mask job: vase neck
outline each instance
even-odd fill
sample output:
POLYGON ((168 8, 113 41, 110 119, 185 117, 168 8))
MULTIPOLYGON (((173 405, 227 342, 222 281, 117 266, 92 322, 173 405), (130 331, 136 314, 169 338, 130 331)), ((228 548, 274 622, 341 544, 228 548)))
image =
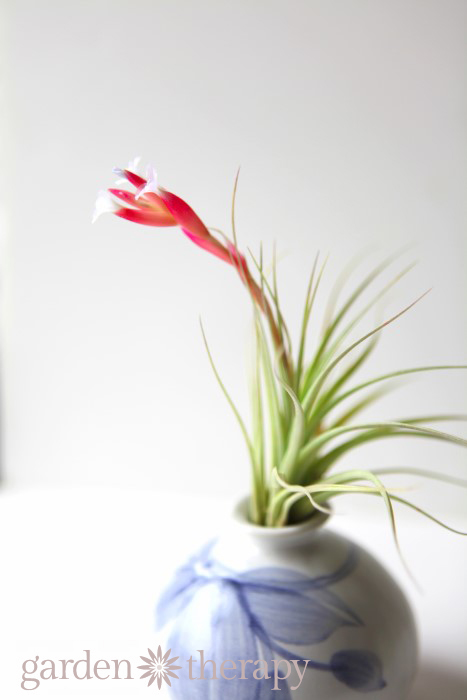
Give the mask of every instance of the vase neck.
POLYGON ((329 517, 326 513, 319 512, 299 524, 280 527, 267 527, 254 524, 249 519, 249 500, 245 498, 238 502, 233 512, 232 529, 238 535, 251 539, 260 547, 270 549, 280 549, 307 545, 318 538, 322 530, 322 527, 329 517))

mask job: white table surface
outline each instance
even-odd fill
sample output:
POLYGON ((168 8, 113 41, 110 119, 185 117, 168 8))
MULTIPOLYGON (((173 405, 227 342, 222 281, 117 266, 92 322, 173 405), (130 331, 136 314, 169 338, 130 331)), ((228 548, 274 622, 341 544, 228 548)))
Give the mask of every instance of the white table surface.
MULTIPOLYGON (((1 652, 0 697, 10 699, 27 697, 21 687, 22 662, 37 655, 41 659, 84 658, 83 650, 89 648, 93 659, 138 658, 148 647, 157 648, 158 641, 153 622, 156 596, 175 565, 217 531, 218 523, 231 510, 229 501, 168 493, 131 490, 49 490, 0 492, 0 559, 2 569, 0 607, 1 652)), ((417 617, 420 637, 420 669, 409 700, 465 700, 467 696, 467 539, 446 532, 431 524, 401 513, 399 520, 402 546, 413 572, 425 591, 420 594, 405 574, 395 552, 385 518, 335 516, 330 527, 345 533, 377 555, 396 577, 410 597, 417 617)), ((149 697, 145 681, 55 681, 43 681, 32 698, 56 698, 149 697)), ((467 530, 467 521, 459 523, 455 525, 467 530)), ((166 690, 159 691, 157 697, 166 698, 166 690)))

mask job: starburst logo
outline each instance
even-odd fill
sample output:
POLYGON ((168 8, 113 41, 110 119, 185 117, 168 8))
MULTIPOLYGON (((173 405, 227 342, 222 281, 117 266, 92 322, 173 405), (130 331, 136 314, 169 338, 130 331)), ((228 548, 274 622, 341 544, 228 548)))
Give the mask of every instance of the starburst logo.
POLYGON ((159 646, 156 655, 152 650, 148 648, 149 658, 141 655, 140 658, 146 663, 136 668, 146 671, 139 677, 142 679, 149 678, 148 687, 152 685, 157 680, 158 689, 161 689, 163 679, 171 687, 171 682, 169 676, 178 679, 178 675, 174 671, 182 668, 173 664, 179 657, 177 656, 170 658, 171 648, 163 656, 161 646, 159 646))

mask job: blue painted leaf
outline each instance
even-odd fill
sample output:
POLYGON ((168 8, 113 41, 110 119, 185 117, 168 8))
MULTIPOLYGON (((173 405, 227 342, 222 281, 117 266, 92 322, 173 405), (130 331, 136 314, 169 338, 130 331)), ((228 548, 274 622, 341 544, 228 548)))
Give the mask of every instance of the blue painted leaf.
POLYGON ((310 598, 327 608, 338 610, 348 617, 348 622, 357 625, 363 625, 361 618, 336 594, 326 588, 318 588, 308 592, 305 584, 309 579, 302 580, 296 577, 302 575, 290 570, 282 569, 259 569, 254 572, 255 576, 247 583, 244 577, 241 582, 242 586, 245 590, 253 591, 258 594, 270 595, 274 593, 279 593, 285 591, 299 595, 303 595, 309 593, 308 599, 310 598), (283 581, 279 583, 278 571, 280 570, 283 581), (271 580, 267 577, 275 574, 271 580))
POLYGON ((329 608, 334 608, 346 614, 353 623, 357 626, 361 626, 364 624, 362 620, 349 605, 342 600, 337 594, 327 589, 320 589, 313 592, 312 596, 329 608))
POLYGON ((244 585, 243 594, 249 613, 265 631, 268 636, 282 643, 295 645, 314 644, 324 641, 341 626, 353 626, 357 623, 347 614, 329 605, 329 600, 320 600, 318 596, 301 594, 285 588, 279 589, 264 588, 244 585))
POLYGON ((383 689, 386 685, 383 675, 381 660, 373 653, 368 651, 352 649, 340 651, 336 653, 332 656, 330 664, 332 673, 338 680, 354 690, 362 692, 369 692, 383 689))

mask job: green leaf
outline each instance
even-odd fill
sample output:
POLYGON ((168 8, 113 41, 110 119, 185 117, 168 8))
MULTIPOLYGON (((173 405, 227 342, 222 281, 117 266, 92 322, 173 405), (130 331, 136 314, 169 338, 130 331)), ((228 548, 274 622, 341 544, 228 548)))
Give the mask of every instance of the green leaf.
POLYGON ((350 470, 339 474, 328 477, 325 481, 329 483, 336 484, 346 483, 364 480, 369 481, 375 485, 379 492, 379 494, 383 500, 387 510, 389 518, 394 541, 397 550, 401 561, 409 576, 413 579, 413 577, 402 553, 399 542, 394 511, 391 500, 392 496, 390 497, 387 489, 378 477, 370 471, 366 470, 350 470))
POLYGON ((383 287, 364 307, 353 319, 341 333, 333 344, 332 348, 329 352, 330 356, 333 356, 344 340, 360 321, 381 299, 385 297, 390 290, 414 268, 415 263, 411 263, 400 272, 383 287))
POLYGON ((439 365, 435 366, 424 366, 396 371, 381 375, 358 385, 338 396, 326 405, 326 412, 328 412, 344 400, 357 392, 362 390, 377 383, 404 376, 423 372, 459 369, 467 369, 467 365, 439 365))
POLYGON ((350 379, 366 360, 374 349, 378 340, 378 336, 373 336, 365 349, 356 359, 337 379, 331 386, 316 402, 315 408, 310 416, 309 425, 309 433, 311 433, 321 421, 324 416, 331 410, 327 407, 331 404, 332 399, 342 386, 350 379))
POLYGON ((328 364, 326 368, 322 370, 311 386, 307 393, 303 402, 305 413, 311 412, 320 390, 327 378, 335 367, 354 349, 366 340, 382 330, 387 326, 398 319, 416 305, 421 299, 425 297, 428 292, 425 292, 413 302, 396 314, 354 342, 338 355, 338 357, 328 364))
POLYGON ((358 425, 339 427, 328 430, 315 438, 302 448, 300 455, 300 461, 304 461, 325 444, 334 438, 349 432, 360 431, 386 429, 392 432, 403 430, 405 435, 412 431, 426 437, 430 437, 458 444, 467 448, 467 440, 460 437, 425 427, 421 427, 415 424, 392 421, 386 421, 378 423, 370 423, 358 425))
POLYGON ((391 475, 395 474, 410 475, 435 480, 464 488, 467 488, 467 480, 460 479, 456 477, 431 470, 409 467, 387 467, 383 468, 377 468, 372 470, 374 474, 381 475, 391 475))
POLYGON ((275 289, 271 286, 263 270, 262 259, 262 247, 261 250, 261 259, 259 263, 252 252, 248 247, 249 254, 260 275, 261 288, 264 296, 264 289, 266 289, 272 300, 274 306, 275 316, 275 322, 279 331, 281 345, 284 356, 283 361, 281 361, 281 370, 283 369, 284 377, 288 379, 289 369, 289 357, 292 345, 287 325, 281 311, 279 299, 277 293, 277 280, 275 289), (285 341, 285 340, 287 340, 288 350, 285 341))
MULTIPOLYGON (((211 367, 222 391, 236 418, 246 442, 254 474, 256 474, 256 457, 250 437, 241 416, 221 379, 213 360, 201 320, 200 321, 200 325, 204 343, 208 356, 211 367)), ((255 513, 252 517, 256 517, 255 513)))
POLYGON ((321 267, 315 286, 313 285, 319 256, 319 252, 315 258, 306 295, 304 312, 303 313, 298 355, 297 359, 295 383, 297 392, 300 392, 300 384, 303 368, 304 354, 306 342, 306 337, 311 314, 315 300, 325 268, 327 261, 327 257, 321 267))
MULTIPOLYGON (((257 500, 254 509, 262 523, 266 508, 265 467, 264 428, 264 416, 261 377, 261 361, 259 340, 256 335, 254 364, 253 371, 253 377, 250 384, 251 388, 252 413, 253 435, 252 443, 255 454, 255 469, 253 472, 253 480, 254 484, 253 493, 253 497, 257 500)), ((256 325, 256 334, 258 333, 256 325)))
POLYGON ((277 391, 275 375, 266 336, 260 318, 256 317, 257 331, 257 339, 259 343, 262 369, 267 402, 270 422, 270 457, 272 465, 275 466, 280 463, 284 450, 284 432, 281 407, 279 396, 277 391))
POLYGON ((354 291, 342 307, 323 334, 322 340, 306 373, 304 384, 305 391, 309 389, 311 380, 330 339, 341 322, 353 305, 373 281, 399 257, 402 251, 398 252, 388 257, 372 270, 369 274, 354 291))
POLYGON ((293 479, 294 473, 294 469, 298 455, 302 446, 305 428, 305 416, 301 405, 297 397, 292 388, 279 378, 279 382, 290 397, 293 403, 294 409, 294 416, 289 434, 289 438, 286 450, 280 464, 280 472, 293 479))
POLYGON ((374 403, 379 399, 386 395, 392 387, 376 390, 367 395, 366 397, 352 405, 349 409, 339 416, 331 425, 329 429, 346 425, 357 415, 363 410, 374 403))

